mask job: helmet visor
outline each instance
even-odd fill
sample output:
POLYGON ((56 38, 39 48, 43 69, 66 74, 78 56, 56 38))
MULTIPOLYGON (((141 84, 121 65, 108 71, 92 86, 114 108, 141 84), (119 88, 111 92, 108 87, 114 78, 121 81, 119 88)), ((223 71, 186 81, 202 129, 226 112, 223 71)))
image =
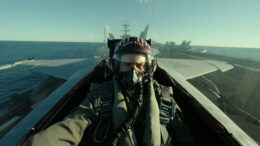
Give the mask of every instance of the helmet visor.
POLYGON ((120 56, 115 55, 113 58, 117 61, 119 62, 119 72, 127 72, 131 70, 131 68, 133 68, 140 73, 146 72, 149 67, 151 63, 152 58, 153 59, 151 55, 147 54, 123 54, 120 56))

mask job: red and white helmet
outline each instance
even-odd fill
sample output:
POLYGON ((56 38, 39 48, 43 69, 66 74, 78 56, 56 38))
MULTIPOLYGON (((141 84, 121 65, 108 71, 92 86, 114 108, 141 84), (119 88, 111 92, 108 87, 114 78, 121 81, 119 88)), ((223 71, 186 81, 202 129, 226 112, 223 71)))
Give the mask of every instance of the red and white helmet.
POLYGON ((118 44, 114 51, 113 59, 119 60, 120 61, 122 55, 127 54, 141 54, 148 55, 149 57, 150 60, 153 55, 152 54, 150 45, 144 39, 137 37, 127 37, 129 38, 122 39, 118 44))
POLYGON ((116 47, 112 58, 113 62, 113 71, 114 73, 118 72, 119 68, 119 65, 122 60, 121 59, 123 55, 134 54, 138 55, 140 54, 146 57, 146 71, 149 72, 152 70, 150 69, 154 69, 156 60, 155 62, 153 55, 152 54, 152 53, 150 45, 147 42, 147 41, 141 38, 137 37, 129 37, 121 40, 116 47))

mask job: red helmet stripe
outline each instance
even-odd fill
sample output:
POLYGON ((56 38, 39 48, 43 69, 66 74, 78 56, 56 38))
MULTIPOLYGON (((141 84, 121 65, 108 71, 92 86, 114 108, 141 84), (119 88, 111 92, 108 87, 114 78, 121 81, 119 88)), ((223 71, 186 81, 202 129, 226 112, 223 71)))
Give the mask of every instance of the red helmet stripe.
POLYGON ((129 50, 138 51, 136 52, 141 51, 143 53, 152 53, 150 52, 151 48, 150 46, 143 38, 137 37, 129 37, 122 39, 116 48, 114 52, 114 55, 119 54, 120 54, 121 51, 119 50, 127 50, 131 51, 129 50))

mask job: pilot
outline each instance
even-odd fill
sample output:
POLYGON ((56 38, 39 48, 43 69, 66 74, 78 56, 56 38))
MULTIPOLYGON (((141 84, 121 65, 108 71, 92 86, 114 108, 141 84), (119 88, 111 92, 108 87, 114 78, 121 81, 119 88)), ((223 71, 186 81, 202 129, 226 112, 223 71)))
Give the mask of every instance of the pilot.
POLYGON ((153 76, 157 66, 156 61, 153 56, 149 45, 144 39, 136 37, 130 37, 121 40, 114 51, 113 57, 109 64, 110 72, 112 72, 112 78, 99 82, 91 82, 90 91, 80 105, 61 121, 38 133, 28 140, 24 145, 31 145, 35 146, 46 145, 50 146, 67 145, 120 145, 124 146, 149 145, 155 146, 164 145, 195 145, 194 141, 188 129, 183 120, 182 112, 174 100, 172 88, 164 85, 160 85, 153 76))

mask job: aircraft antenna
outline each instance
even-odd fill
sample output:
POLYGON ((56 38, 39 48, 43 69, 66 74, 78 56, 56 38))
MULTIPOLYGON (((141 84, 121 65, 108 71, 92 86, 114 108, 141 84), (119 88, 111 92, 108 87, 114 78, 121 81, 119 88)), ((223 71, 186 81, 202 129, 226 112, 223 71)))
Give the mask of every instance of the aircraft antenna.
POLYGON ((131 36, 127 33, 130 31, 128 28, 130 25, 129 25, 126 23, 120 26, 123 26, 124 29, 120 31, 123 31, 124 33, 121 37, 121 38, 125 38, 131 36))
POLYGON ((107 39, 106 33, 107 35, 106 30, 106 28, 104 26, 104 49, 106 46, 106 40, 107 42, 106 38, 107 39))

